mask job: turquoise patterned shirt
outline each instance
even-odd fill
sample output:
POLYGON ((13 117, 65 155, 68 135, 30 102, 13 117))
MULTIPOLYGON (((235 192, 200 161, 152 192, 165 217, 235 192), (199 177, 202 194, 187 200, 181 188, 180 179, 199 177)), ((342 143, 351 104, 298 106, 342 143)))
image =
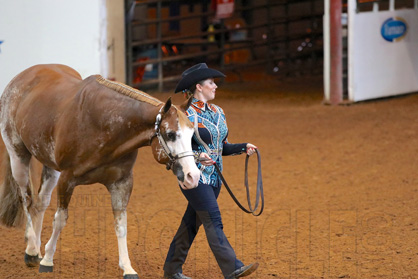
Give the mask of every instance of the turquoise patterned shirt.
MULTIPOLYGON (((209 147, 210 151, 208 152, 200 142, 196 133, 193 135, 192 142, 192 148, 197 157, 202 152, 208 153, 212 159, 216 162, 221 170, 223 169, 222 162, 222 155, 236 155, 245 152, 247 143, 235 144, 229 143, 227 139, 228 131, 225 114, 219 106, 203 102, 193 97, 192 103, 186 113, 190 121, 195 124, 196 121, 201 140, 209 147)), ((222 184, 214 166, 204 166, 197 161, 197 165, 201 172, 199 184, 207 184, 216 187, 222 184)))

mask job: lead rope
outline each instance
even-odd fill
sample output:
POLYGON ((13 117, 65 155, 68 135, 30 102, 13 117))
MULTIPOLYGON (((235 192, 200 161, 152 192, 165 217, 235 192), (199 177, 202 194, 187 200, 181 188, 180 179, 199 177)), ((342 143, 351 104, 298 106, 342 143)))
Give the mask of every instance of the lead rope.
POLYGON ((238 200, 233 193, 226 181, 219 167, 215 162, 214 166, 231 197, 235 202, 244 212, 257 216, 261 215, 264 209, 264 201, 263 186, 261 168, 261 159, 259 151, 256 149, 258 165, 257 176, 257 182, 256 199, 254 208, 252 207, 249 189, 248 180, 248 167, 249 155, 246 156, 245 165, 245 175, 244 182, 246 190, 249 209, 246 209, 238 200), (256 212, 260 203, 260 197, 261 199, 261 209, 257 214, 256 212))
MULTIPOLYGON (((244 207, 238 200, 233 193, 226 181, 218 165, 215 162, 214 166, 226 188, 231 197, 238 206, 246 213, 251 214, 255 216, 259 216, 263 212, 264 206, 264 201, 263 186, 261 168, 261 158, 258 149, 255 149, 257 154, 258 166, 257 185, 256 196, 256 200, 254 208, 252 208, 248 182, 248 167, 249 155, 246 156, 245 165, 245 172, 244 183, 246 188, 248 207, 249 205, 249 210, 244 207), (259 213, 255 213, 258 208, 260 199, 261 197, 261 208, 259 213)), ((194 123, 195 135, 197 140, 204 148, 210 155, 210 149, 206 143, 201 139, 198 129, 198 123, 197 114, 193 109, 194 119, 194 123)))

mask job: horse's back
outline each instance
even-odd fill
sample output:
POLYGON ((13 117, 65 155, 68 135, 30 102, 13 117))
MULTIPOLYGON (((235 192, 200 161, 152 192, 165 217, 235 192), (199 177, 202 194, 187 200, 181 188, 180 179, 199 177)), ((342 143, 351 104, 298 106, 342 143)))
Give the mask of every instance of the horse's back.
MULTIPOLYGON (((36 65, 25 70, 16 76, 7 86, 1 98, 1 114, 0 124, 3 137, 7 136, 13 138, 15 147, 19 142, 22 147, 36 146, 38 143, 34 142, 34 139, 41 140, 45 140, 44 137, 49 138, 52 140, 56 122, 62 113, 77 93, 82 81, 80 74, 68 66, 56 64, 47 64, 43 65, 36 65)), ((47 155, 53 161, 51 152, 47 155)))
POLYGON ((21 104, 28 95, 46 94, 55 88, 61 88, 67 84, 69 86, 81 81, 81 75, 73 69, 67 66, 58 64, 45 64, 43 65, 35 65, 25 70, 19 74, 7 85, 1 98, 3 103, 2 110, 8 108, 3 108, 6 104, 11 105, 11 101, 17 104, 21 104))
POLYGON ((67 66, 59 64, 39 64, 31 67, 23 71, 13 78, 13 79, 7 86, 5 90, 3 95, 6 95, 12 91, 14 92, 11 94, 17 94, 19 90, 24 90, 25 88, 31 90, 37 86, 41 86, 62 80, 81 80, 81 77, 79 73, 73 69, 67 66))
POLYGON ((67 66, 58 64, 47 64, 43 65, 36 65, 25 70, 16 76, 7 86, 1 98, 1 107, 2 123, 5 119, 16 118, 13 120, 18 121, 28 115, 32 117, 47 110, 50 115, 54 109, 61 109, 68 99, 77 93, 78 86, 82 80, 80 74, 73 69, 67 66))

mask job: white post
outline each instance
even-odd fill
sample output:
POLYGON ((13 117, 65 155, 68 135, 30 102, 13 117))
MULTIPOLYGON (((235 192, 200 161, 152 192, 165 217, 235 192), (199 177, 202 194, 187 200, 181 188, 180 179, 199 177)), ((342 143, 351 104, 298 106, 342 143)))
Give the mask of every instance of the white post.
POLYGON ((347 60, 347 64, 348 69, 347 71, 348 95, 348 99, 353 102, 355 98, 354 94, 355 94, 354 90, 353 81, 353 61, 352 48, 354 45, 353 37, 354 23, 355 15, 357 8, 357 1, 355 0, 348 0, 347 5, 348 21, 347 28, 348 32, 348 36, 347 41, 348 41, 347 60))
POLYGON ((389 3, 389 11, 394 11, 395 9, 395 0, 390 0, 389 3))
POLYGON ((374 2, 373 5, 373 12, 378 12, 379 10, 379 6, 378 2, 374 2))

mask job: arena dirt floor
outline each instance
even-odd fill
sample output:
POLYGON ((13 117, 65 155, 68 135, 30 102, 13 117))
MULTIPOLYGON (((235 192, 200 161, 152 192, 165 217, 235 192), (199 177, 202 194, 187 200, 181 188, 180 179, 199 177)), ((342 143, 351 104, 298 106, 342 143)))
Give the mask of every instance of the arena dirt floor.
MULTIPOLYGON (((278 80, 273 77, 260 81, 244 77, 245 82, 226 82, 218 89, 216 103, 226 111, 230 133, 229 142, 251 142, 258 146, 261 153, 265 200, 265 211, 259 218, 242 213, 223 188, 219 200, 226 234, 243 263, 260 262, 257 273, 246 278, 356 278, 360 279, 373 278, 418 279, 418 173, 418 95, 414 94, 395 98, 365 102, 352 105, 330 106, 323 104, 322 77, 278 80)), ((37 269, 26 268, 23 259, 25 247, 23 230, 0 228, 0 278, 123 278, 118 265, 118 251, 108 193, 101 184, 77 187, 70 205, 68 223, 59 239, 55 259, 55 271, 51 274, 38 274, 37 269)), ((162 267, 169 244, 187 204, 177 185, 175 177, 154 161, 149 146, 140 150, 134 171, 135 184, 128 210, 128 245, 132 264, 142 278, 162 278, 162 267)), ((201 229, 184 267, 184 273, 194 279, 223 278, 206 241, 205 232, 201 229)), ((243 185, 245 155, 225 158, 225 176, 239 198, 244 201, 245 193, 243 185)), ((55 197, 46 213, 42 238, 43 249, 51 234, 53 217, 56 207, 55 197)), ((255 186, 256 162, 255 157, 250 160, 250 184, 255 186)), ((156 96, 164 101, 172 94, 159 92, 156 96)), ((180 103, 184 99, 176 95, 173 102, 180 103)))

